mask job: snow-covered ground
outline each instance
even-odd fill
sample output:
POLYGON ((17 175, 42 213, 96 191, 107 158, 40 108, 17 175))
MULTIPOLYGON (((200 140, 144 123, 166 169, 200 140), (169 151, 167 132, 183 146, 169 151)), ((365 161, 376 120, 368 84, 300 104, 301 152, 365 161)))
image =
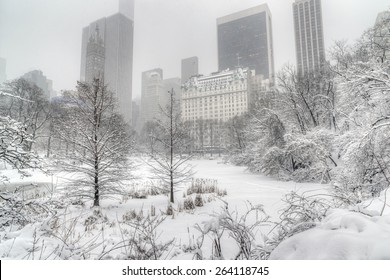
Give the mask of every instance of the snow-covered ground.
MULTIPOLYGON (((222 197, 210 194, 203 195, 205 203, 202 207, 197 207, 192 211, 178 211, 183 207, 186 191, 190 184, 184 184, 178 187, 175 193, 174 216, 168 216, 164 214, 167 210, 168 199, 166 195, 150 195, 145 199, 137 199, 125 196, 102 200, 98 213, 88 202, 84 205, 70 205, 69 201, 61 195, 66 174, 55 176, 35 172, 32 177, 21 178, 13 170, 3 170, 2 174, 11 178, 7 187, 19 185, 33 185, 42 186, 49 194, 53 189, 56 196, 64 203, 65 207, 57 209, 58 213, 55 218, 44 218, 21 229, 9 227, 0 232, 0 258, 5 259, 67 259, 84 258, 88 259, 107 258, 121 259, 129 257, 129 251, 133 250, 128 241, 135 237, 134 230, 141 223, 151 230, 139 235, 137 241, 145 249, 150 248, 149 239, 150 235, 155 235, 153 241, 162 246, 172 240, 174 241, 160 257, 164 259, 193 259, 196 254, 206 259, 215 258, 215 240, 218 233, 219 219, 226 216, 226 207, 234 219, 239 219, 253 205, 263 205, 266 213, 270 216, 269 221, 278 222, 279 212, 284 206, 282 199, 287 192, 294 191, 300 193, 309 192, 326 194, 330 186, 321 184, 284 182, 260 175, 248 172, 245 167, 239 167, 223 163, 220 159, 209 160, 203 159, 190 161, 196 171, 195 178, 217 180, 219 189, 226 190, 227 195, 222 197), (162 219, 157 228, 145 218, 152 214, 154 208, 157 216, 162 219), (199 229, 209 230, 203 241, 199 229)), ((349 210, 334 210, 319 227, 297 235, 283 242, 275 251, 272 257, 276 259, 283 258, 364 258, 359 254, 365 254, 369 257, 381 257, 381 251, 369 254, 367 250, 374 247, 367 245, 389 238, 389 220, 385 218, 362 218, 358 214, 349 216, 349 210), (349 235, 355 249, 350 254, 328 250, 322 245, 318 247, 319 242, 348 252, 348 247, 338 246, 339 242, 346 244, 349 235), (338 235, 340 239, 333 238, 334 242, 326 242, 338 229, 343 230, 345 235, 338 235), (366 243, 356 240, 356 235, 364 239, 366 243), (379 239, 373 237, 379 234, 379 239), (318 254, 319 249, 325 249, 318 254)), ((130 193, 134 188, 140 190, 152 183, 150 168, 137 159, 133 159, 138 163, 138 168, 132 172, 135 178, 126 188, 130 193)), ((239 249, 234 240, 225 232, 221 237, 221 258, 230 259, 237 257, 239 249)), ((263 235, 268 233, 272 226, 270 222, 261 224, 256 230, 256 243, 261 244, 263 235)), ((249 225, 264 218, 261 214, 249 215, 247 221, 249 225)), ((382 205, 380 201, 373 201, 370 205, 372 212, 382 205)))
MULTIPOLYGON (((271 254, 270 259, 302 259, 311 260, 348 259, 352 260, 371 259, 377 260, 382 259, 390 259, 390 204, 387 205, 382 215, 377 210, 382 208, 385 203, 384 194, 379 198, 374 199, 361 213, 361 209, 349 209, 351 210, 337 209, 331 210, 327 216, 319 225, 314 228, 295 235, 281 243, 271 254)), ((388 194, 387 202, 390 198, 388 194)))

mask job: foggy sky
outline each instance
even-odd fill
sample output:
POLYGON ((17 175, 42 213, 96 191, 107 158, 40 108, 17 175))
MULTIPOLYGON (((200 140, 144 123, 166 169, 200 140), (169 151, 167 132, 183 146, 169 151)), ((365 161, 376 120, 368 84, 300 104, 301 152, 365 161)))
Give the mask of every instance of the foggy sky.
MULTIPOLYGON (((217 70, 217 47, 216 18, 267 2, 271 11, 273 20, 274 56, 276 72, 286 63, 295 64, 295 44, 293 31, 292 0, 136 0, 135 17, 133 80, 133 98, 140 95, 141 87, 141 72, 158 67, 164 69, 164 78, 179 77, 181 59, 193 56, 199 56, 199 73, 207 74, 217 70)), ((0 0, 0 57, 7 59, 7 77, 12 80, 33 69, 40 69, 52 81, 55 90, 73 89, 80 76, 81 38, 81 30, 91 22, 102 17, 108 16, 118 11, 118 0, 0 0)), ((390 8, 390 0, 322 0, 325 44, 327 50, 335 40, 347 39, 350 43, 357 39, 363 32, 374 24, 378 13, 390 8)))

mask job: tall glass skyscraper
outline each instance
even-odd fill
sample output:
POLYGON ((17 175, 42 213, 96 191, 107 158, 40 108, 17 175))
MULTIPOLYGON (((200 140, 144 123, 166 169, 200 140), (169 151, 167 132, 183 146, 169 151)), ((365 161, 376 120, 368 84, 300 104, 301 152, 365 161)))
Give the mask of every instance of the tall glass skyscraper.
POLYGON ((294 27, 295 33, 297 68, 298 74, 301 76, 314 71, 318 71, 321 67, 325 60, 324 38, 323 33, 323 26, 322 15, 321 0, 296 0, 293 4, 294 27))
POLYGON ((272 33, 272 24, 271 13, 266 3, 258 6, 232 14, 222 17, 217 19, 218 45, 218 56, 219 72, 228 68, 232 70, 238 67, 248 67, 255 70, 257 75, 262 75, 264 79, 268 79, 273 80, 274 74, 273 42, 272 33))
POLYGON ((119 13, 113 15, 105 18, 102 18, 93 22, 82 30, 81 72, 80 77, 81 81, 86 81, 90 79, 91 69, 97 69, 102 68, 101 59, 104 58, 104 80, 109 89, 116 93, 119 105, 119 111, 123 116, 126 122, 131 124, 132 112, 132 76, 134 20, 132 16, 134 15, 134 0, 119 0, 119 13), (92 38, 96 38, 96 31, 99 30, 99 35, 103 41, 100 47, 104 48, 104 54, 96 58, 96 65, 90 65, 94 61, 93 54, 89 51, 88 44, 89 46, 92 38))

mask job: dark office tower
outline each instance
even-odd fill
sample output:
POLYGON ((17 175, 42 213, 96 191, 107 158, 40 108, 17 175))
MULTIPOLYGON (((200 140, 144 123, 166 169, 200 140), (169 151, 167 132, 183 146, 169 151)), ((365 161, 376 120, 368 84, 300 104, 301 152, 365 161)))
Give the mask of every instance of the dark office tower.
POLYGON ((6 61, 5 59, 0 57, 0 85, 6 81, 6 61))
POLYGON ((134 13, 134 0, 119 0, 119 13, 113 15, 93 22, 82 30, 82 46, 81 69, 80 77, 82 81, 88 80, 87 51, 90 38, 96 35, 96 29, 98 26, 99 34, 103 40, 104 52, 104 80, 109 89, 116 93, 119 106, 119 111, 123 116, 127 123, 131 124, 132 112, 132 75, 133 53, 133 45, 134 23, 132 17, 134 13))
POLYGON ((299 75, 304 75, 311 72, 319 70, 325 61, 325 54, 324 43, 323 28, 322 15, 321 0, 296 0, 293 4, 294 27, 295 31, 296 52, 297 62, 297 70, 299 75))
POLYGON ((255 70, 255 75, 262 75, 264 79, 269 79, 273 82, 274 72, 273 45, 272 32, 272 26, 271 13, 266 3, 258 6, 223 17, 217 19, 218 45, 218 56, 219 70, 221 71, 228 68, 232 70, 238 67, 247 67, 255 70))
POLYGON ((183 83, 187 82, 190 77, 198 75, 198 57, 189 57, 191 58, 182 59, 181 64, 181 82, 183 83))

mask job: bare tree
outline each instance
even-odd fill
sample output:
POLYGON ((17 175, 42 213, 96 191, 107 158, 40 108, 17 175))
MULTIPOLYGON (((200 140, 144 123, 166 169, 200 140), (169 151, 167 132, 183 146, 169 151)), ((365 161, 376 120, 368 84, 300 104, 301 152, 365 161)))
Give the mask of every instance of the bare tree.
POLYGON ((34 143, 37 139, 44 135, 41 135, 50 116, 50 105, 41 88, 21 78, 8 83, 2 91, 8 94, 8 96, 3 96, 0 108, 0 114, 4 116, 8 116, 17 121, 23 124, 33 140, 28 143, 27 149, 31 150, 34 143))
POLYGON ((69 91, 65 93, 66 103, 67 115, 56 124, 56 135, 72 147, 71 152, 67 151, 62 151, 62 167, 67 171, 79 174, 75 180, 78 187, 75 195, 93 199, 93 206, 99 206, 102 197, 121 191, 120 187, 122 180, 128 178, 127 172, 129 167, 127 164, 127 157, 132 145, 132 141, 129 136, 128 129, 121 116, 116 113, 116 101, 112 92, 108 90, 101 79, 95 78, 92 83, 78 83, 77 91, 69 91))
POLYGON ((190 139, 188 135, 188 131, 181 119, 181 114, 178 102, 175 99, 175 94, 173 89, 169 92, 170 96, 170 101, 168 105, 160 110, 160 117, 155 120, 155 130, 149 134, 149 146, 150 144, 149 154, 152 162, 148 163, 151 167, 156 177, 160 179, 169 186, 170 196, 170 202, 174 204, 174 190, 177 185, 189 179, 193 174, 192 167, 187 163, 192 157, 190 150, 190 139))
MULTIPOLYGON (((27 133, 24 125, 14 120, 9 117, 0 117, 0 161, 2 161, 17 169, 20 173, 25 174, 22 169, 32 167, 34 168, 38 166, 40 162, 39 158, 36 154, 29 151, 27 147, 29 147, 32 141, 32 137, 27 133)), ((0 181, 2 181, 1 177, 0 181)))
MULTIPOLYGON (((39 168, 41 163, 38 155, 29 151, 28 147, 30 147, 33 140, 31 135, 28 133, 25 125, 13 119, 9 116, 0 116, 0 160, 16 169, 23 175, 27 175, 28 174, 22 170, 25 168, 39 168)), ((21 99, 21 97, 15 96, 0 89, 0 100, 4 102, 4 97, 15 99, 21 99)), ((0 182, 7 180, 7 178, 0 176, 0 182)), ((26 103, 31 101, 24 99, 26 103)))
POLYGON ((330 129, 337 127, 336 118, 336 110, 335 108, 336 100, 334 80, 334 74, 325 67, 321 71, 308 73, 304 76, 299 76, 291 66, 285 66, 278 76, 278 91, 277 106, 283 111, 284 121, 291 126, 299 128, 303 134, 315 127, 326 127, 330 129))
POLYGON ((226 134, 227 148, 230 153, 235 154, 242 154, 247 144, 246 138, 244 134, 248 121, 248 116, 246 115, 242 115, 240 116, 236 116, 227 121, 225 125, 226 127, 226 134))

